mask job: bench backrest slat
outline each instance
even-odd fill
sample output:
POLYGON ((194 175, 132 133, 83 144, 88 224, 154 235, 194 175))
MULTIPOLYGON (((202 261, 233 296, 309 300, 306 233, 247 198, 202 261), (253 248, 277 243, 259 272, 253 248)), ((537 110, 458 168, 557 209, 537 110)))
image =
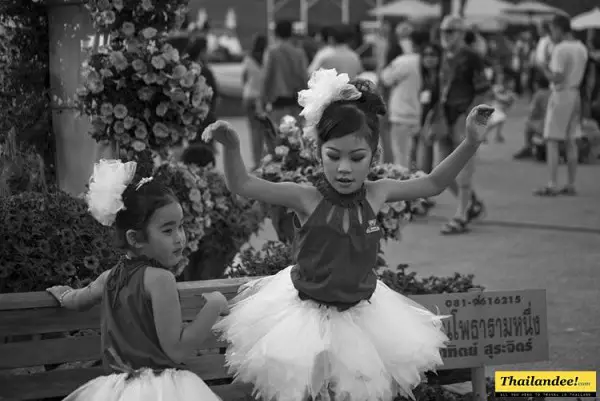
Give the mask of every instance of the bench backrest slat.
MULTIPOLYGON (((70 369, 59 369, 43 372, 6 376, 0 375, 0 400, 30 400, 60 396, 64 396, 86 382, 105 373, 102 367, 86 367, 70 369)), ((214 354, 195 357, 186 362, 188 368, 204 380, 210 380, 230 378, 226 368, 224 355, 214 354)))
MULTIPOLYGON (((96 335, 89 335, 85 336, 51 339, 45 339, 34 341, 10 342, 4 344, 0 344, 0 369, 6 369, 32 367, 48 364, 58 364, 82 361, 93 361, 101 359, 101 349, 100 336, 96 335)), ((203 343, 199 351, 226 347, 226 343, 220 341, 215 335, 211 335, 209 339, 203 343)))
MULTIPOLYGON (((88 311, 80 312, 70 311, 60 308, 56 300, 49 294, 45 292, 34 292, 30 293, 0 294, 0 337, 38 334, 88 329, 96 329, 100 327, 99 307, 94 307, 88 311)), ((193 286, 188 283, 178 283, 182 312, 184 320, 192 320, 198 312, 202 293, 220 290, 229 299, 236 295, 239 286, 242 281, 233 279, 231 283, 219 283, 225 280, 212 280, 216 286, 211 286, 203 282, 194 282, 193 286)))

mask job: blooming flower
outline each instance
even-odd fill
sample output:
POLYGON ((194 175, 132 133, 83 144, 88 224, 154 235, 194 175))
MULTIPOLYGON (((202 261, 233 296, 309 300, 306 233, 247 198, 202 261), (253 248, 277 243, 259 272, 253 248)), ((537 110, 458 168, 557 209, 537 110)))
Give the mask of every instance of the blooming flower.
POLYGON ((127 116, 128 112, 127 108, 125 105, 121 104, 118 104, 114 106, 113 112, 114 114, 117 119, 123 119, 127 116))
POLYGON ((123 0, 112 0, 113 6, 117 11, 121 11, 122 10, 124 6, 123 4, 123 0))
POLYGON ((132 62, 132 66, 136 72, 138 72, 142 73, 146 71, 146 64, 143 60, 139 59, 137 59, 132 62))
POLYGON ((153 9, 152 1, 150 0, 142 0, 141 5, 141 6, 144 11, 149 11, 153 9))
MULTIPOLYGON (((121 27, 121 31, 125 36, 130 37, 134 35, 135 33, 135 26, 133 23, 129 22, 124 22, 121 27)), ((121 6, 122 8, 122 4, 121 2, 121 6)))
POLYGON ((140 123, 136 128, 134 133, 136 138, 141 139, 146 139, 148 134, 146 127, 143 123, 140 123))
POLYGON ((146 39, 151 39, 155 37, 157 33, 157 31, 156 29, 151 27, 147 27, 141 31, 142 36, 146 39))
POLYGON ((157 56, 153 56, 151 62, 154 68, 161 70, 165 68, 166 66, 166 62, 164 58, 162 56, 158 55, 157 56))
POLYGON ((132 145, 133 149, 139 152, 141 152, 145 150, 146 148, 146 146, 144 142, 138 140, 134 140, 132 143, 132 145))
POLYGON ((121 51, 114 51, 110 53, 110 61, 113 66, 118 70, 121 71, 127 68, 128 64, 128 63, 126 58, 121 51))
POLYGON ((100 108, 101 115, 104 116, 110 116, 113 112, 113 108, 112 104, 108 103, 103 103, 100 108))
POLYGON ((152 130, 154 134, 156 137, 161 138, 165 138, 169 136, 169 130, 167 126, 164 124, 159 122, 154 124, 152 130))
POLYGON ((169 106, 168 108, 168 103, 164 102, 162 102, 157 106, 155 111, 157 116, 162 117, 167 113, 169 106))

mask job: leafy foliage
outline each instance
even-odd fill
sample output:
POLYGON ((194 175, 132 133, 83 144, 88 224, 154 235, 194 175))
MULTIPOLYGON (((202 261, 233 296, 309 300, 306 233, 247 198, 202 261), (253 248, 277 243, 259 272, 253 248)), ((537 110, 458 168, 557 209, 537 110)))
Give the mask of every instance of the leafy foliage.
POLYGON ((50 286, 60 284, 78 287, 86 285, 104 270, 111 267, 118 261, 119 253, 112 245, 112 231, 98 223, 88 212, 84 201, 61 191, 46 194, 37 192, 25 192, 7 197, 0 197, 0 277, 0 292, 15 292, 40 291, 50 286))

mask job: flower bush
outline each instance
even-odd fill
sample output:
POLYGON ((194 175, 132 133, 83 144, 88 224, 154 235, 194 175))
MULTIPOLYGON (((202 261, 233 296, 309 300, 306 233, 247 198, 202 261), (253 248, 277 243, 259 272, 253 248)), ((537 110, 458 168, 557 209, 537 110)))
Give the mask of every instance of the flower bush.
POLYGON ((183 226, 186 233, 187 241, 183 254, 185 258, 189 258, 190 254, 198 250, 199 242, 206 234, 207 230, 212 225, 211 213, 221 207, 222 200, 220 196, 213 191, 214 182, 206 177, 215 174, 208 168, 201 168, 193 165, 171 162, 164 162, 156 168, 154 176, 174 191, 182 207, 184 214, 183 226))
POLYGON ((90 53, 82 69, 84 84, 78 90, 78 97, 82 112, 92 117, 91 135, 96 140, 116 144, 120 152, 119 157, 129 160, 137 159, 138 153, 149 149, 166 159, 171 149, 194 139, 209 111, 212 91, 201 75, 200 65, 182 56, 167 40, 169 29, 178 29, 185 20, 187 0, 143 0, 136 2, 121 0, 87 0, 86 5, 90 12, 96 28, 101 32, 108 32, 110 40, 107 45, 90 53))
POLYGON ((201 239, 197 251, 191 256, 189 268, 190 274, 188 278, 192 280, 203 279, 214 279, 221 278, 225 269, 230 263, 240 248, 250 240, 251 236, 257 233, 266 217, 264 211, 257 202, 231 194, 220 179, 217 183, 222 186, 219 207, 215 208, 211 214, 212 225, 207 231, 206 235, 201 239))
POLYGON ((95 26, 101 30, 111 32, 111 36, 120 36, 121 33, 126 36, 137 29, 151 27, 159 31, 166 31, 172 28, 177 28, 183 23, 187 10, 187 0, 143 0, 139 1, 117 0, 86 0, 85 4, 90 13, 95 26))
POLYGON ((19 147, 23 149, 30 147, 41 156, 44 161, 45 175, 50 181, 54 176, 55 145, 50 118, 50 97, 48 96, 50 83, 48 70, 49 60, 49 42, 47 8, 37 0, 9 0, 0 2, 0 108, 2 112, 0 118, 0 147, 6 144, 9 133, 16 133, 19 147))
MULTIPOLYGON (((380 280, 394 290, 406 295, 413 295, 447 293, 466 292, 472 289, 485 289, 473 283, 474 275, 464 275, 457 273, 448 277, 438 277, 434 276, 419 278, 415 272, 407 272, 409 265, 398 265, 395 270, 385 269, 380 270, 378 274, 380 280)), ((232 264, 225 270, 225 275, 232 278, 237 277, 263 276, 272 275, 293 264, 292 249, 289 245, 276 241, 267 241, 260 250, 249 248, 240 251, 235 257, 232 264)))
POLYGON ((203 167, 169 160, 162 162, 157 166, 153 175, 174 190, 184 212, 184 221, 183 225, 187 239, 183 264, 187 265, 188 270, 184 277, 188 279, 203 279, 220 277, 225 267, 231 260, 240 247, 249 240, 250 236, 258 231, 265 217, 257 202, 235 196, 228 189, 222 174, 211 165, 203 167), (217 266, 207 261, 216 261, 217 266))
POLYGON ((120 255, 112 244, 112 230, 99 224, 88 212, 84 201, 61 191, 47 194, 35 192, 24 192, 16 195, 0 198, 0 277, 0 292, 14 292, 41 291, 52 285, 70 285, 77 288, 87 285, 103 271, 114 266, 120 255))
POLYGON ((38 2, 30 0, 11 0, 0 2, 0 106, 2 110, 2 118, 0 118, 0 143, 4 142, 10 129, 14 129, 18 134, 29 126, 33 121, 37 121, 42 113, 49 106, 49 99, 45 95, 49 88, 48 71, 49 53, 48 23, 46 6, 38 2))
POLYGON ((138 35, 142 38, 131 38, 123 49, 113 50, 110 46, 90 55, 83 68, 84 85, 77 92, 84 113, 92 117, 91 135, 97 141, 116 142, 121 152, 120 156, 130 160, 135 159, 137 153, 149 149, 160 153, 165 159, 169 149, 195 138, 198 130, 208 113, 212 91, 200 74, 201 65, 186 59, 180 59, 179 52, 169 44, 161 44, 155 28, 146 28, 138 35))
POLYGON ((294 118, 290 116, 285 116, 282 120, 278 128, 274 126, 267 127, 267 135, 271 150, 263 159, 260 165, 255 171, 256 175, 266 180, 273 182, 289 182, 304 183, 309 182, 314 183, 320 171, 320 165, 315 155, 315 144, 313 140, 303 135, 301 129, 294 118))

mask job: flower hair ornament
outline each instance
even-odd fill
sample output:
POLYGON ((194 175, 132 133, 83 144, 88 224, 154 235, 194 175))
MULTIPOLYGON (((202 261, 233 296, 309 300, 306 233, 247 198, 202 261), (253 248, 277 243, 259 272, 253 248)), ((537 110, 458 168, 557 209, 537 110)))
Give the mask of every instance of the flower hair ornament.
MULTIPOLYGON (((107 160, 103 159, 94 165, 94 170, 89 182, 89 189, 85 197, 89 211, 94 218, 104 226, 110 226, 114 223, 117 213, 125 207, 122 199, 122 195, 126 188, 133 180, 137 165, 135 162, 131 162, 123 163, 119 160, 107 160)), ((138 186, 143 185, 142 180, 138 186)))
POLYGON ((153 177, 145 177, 140 180, 136 186, 135 190, 138 191, 143 185, 152 181, 153 179, 153 177))
POLYGON ((337 101, 352 101, 361 98, 362 94, 355 86, 349 83, 350 81, 348 74, 337 74, 336 69, 319 69, 312 74, 308 84, 308 89, 300 91, 298 102, 303 109, 300 114, 305 120, 304 135, 317 139, 316 127, 326 107, 330 104, 337 101))

